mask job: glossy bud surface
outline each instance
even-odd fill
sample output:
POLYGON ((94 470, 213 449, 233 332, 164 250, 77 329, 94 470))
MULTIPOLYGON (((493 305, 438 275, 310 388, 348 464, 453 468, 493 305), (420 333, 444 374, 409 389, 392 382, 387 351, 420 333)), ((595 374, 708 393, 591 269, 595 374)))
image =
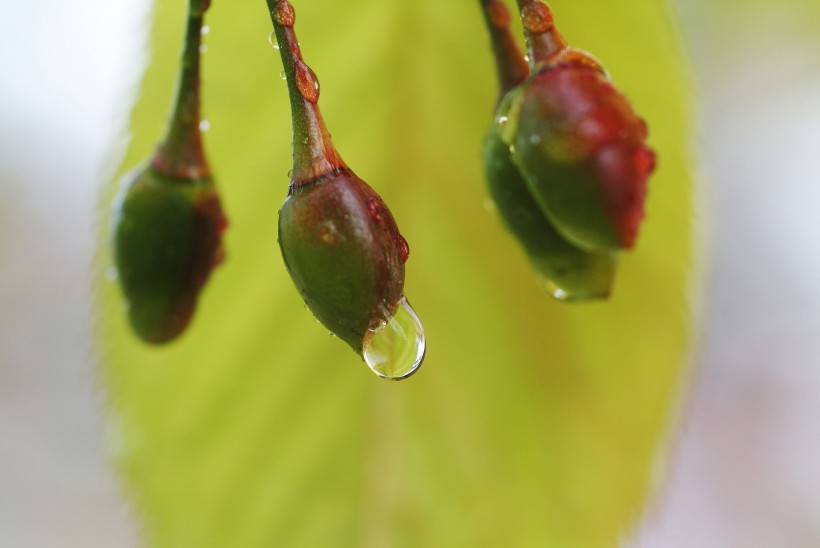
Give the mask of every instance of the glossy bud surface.
POLYGON ((524 175, 533 195, 558 231, 573 244, 586 250, 615 250, 634 246, 643 215, 647 180, 654 168, 654 153, 645 145, 646 125, 633 111, 628 101, 611 83, 594 60, 578 54, 578 50, 568 50, 556 57, 556 65, 546 65, 522 86, 521 94, 513 108, 515 119, 511 129, 504 132, 504 139, 511 147, 513 160, 524 175))
POLYGON ((365 334, 387 322, 396 311, 402 297, 404 281, 404 265, 407 249, 392 215, 376 192, 348 169, 341 170, 310 183, 294 186, 279 213, 279 242, 286 266, 300 294, 317 319, 332 332, 351 346, 357 353, 362 354, 365 334))

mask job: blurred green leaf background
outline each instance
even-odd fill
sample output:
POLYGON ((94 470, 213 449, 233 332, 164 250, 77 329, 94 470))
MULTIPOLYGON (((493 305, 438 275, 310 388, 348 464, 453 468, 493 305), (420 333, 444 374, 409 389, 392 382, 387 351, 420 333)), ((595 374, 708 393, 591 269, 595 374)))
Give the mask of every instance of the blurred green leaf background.
MULTIPOLYGON (((206 286, 194 323, 182 340, 164 349, 142 346, 129 332, 118 287, 105 273, 111 261, 107 220, 100 238, 98 341, 115 457, 149 545, 162 547, 611 546, 629 535, 658 485, 655 470, 677 412, 692 347, 693 261, 690 82, 675 30, 662 1, 552 2, 558 24, 572 44, 595 53, 650 125, 650 142, 659 155, 659 168, 651 183, 647 217, 637 249, 622 258, 613 298, 606 303, 565 305, 552 300, 539 286, 521 251, 488 207, 479 146, 490 121, 496 86, 487 37, 476 2, 350 0, 345 2, 296 2, 297 30, 306 60, 322 80, 321 107, 339 150, 351 167, 386 199, 410 245, 406 290, 426 329, 429 353, 418 375, 399 384, 378 380, 346 345, 328 335, 305 309, 285 270, 276 241, 277 212, 286 194, 290 161, 290 113, 278 55, 269 45, 270 21, 263 2, 213 2, 204 57, 204 114, 211 124, 205 141, 231 223, 226 238, 227 259, 206 286)), ((151 37, 151 59, 131 121, 131 140, 120 174, 148 158, 161 134, 173 91, 183 28, 184 2, 157 0, 151 37)), ((112 182, 100 198, 106 217, 118 187, 112 182)))

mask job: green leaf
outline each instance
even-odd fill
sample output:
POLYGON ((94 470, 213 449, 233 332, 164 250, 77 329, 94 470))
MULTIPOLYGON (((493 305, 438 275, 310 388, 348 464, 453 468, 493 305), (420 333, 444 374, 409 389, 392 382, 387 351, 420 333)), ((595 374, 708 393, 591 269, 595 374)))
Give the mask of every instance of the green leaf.
MULTIPOLYGON (((636 250, 622 258, 612 300, 606 303, 568 305, 554 301, 539 287, 522 251, 484 206, 487 193, 481 167, 481 140, 490 122, 496 87, 489 48, 476 2, 350 0, 343 2, 296 2, 297 28, 305 58, 322 80, 322 108, 336 145, 349 165, 386 199, 411 247, 406 290, 427 331, 428 355, 418 375, 399 384, 378 380, 345 344, 330 336, 306 311, 285 270, 276 241, 277 211, 285 197, 290 165, 290 116, 279 56, 269 45, 270 21, 263 2, 213 2, 204 58, 204 114, 212 124, 205 141, 230 224, 225 243, 227 258, 205 287, 191 328, 180 341, 162 349, 143 346, 129 331, 118 286, 99 274, 99 348, 112 425, 115 458, 152 547, 373 546, 610 546, 629 533, 654 487, 653 470, 672 421, 691 344, 692 195, 689 149, 691 118, 687 69, 661 0, 624 0, 615 3, 555 1, 556 20, 573 45, 595 52, 650 125, 650 143, 659 153, 659 170, 650 182, 648 217, 636 250)), ((158 1, 151 63, 132 117, 132 141, 122 169, 133 167, 152 153, 170 103, 182 34, 184 2, 158 1)), ((102 267, 112 264, 107 227, 100 236, 102 267)), ((108 215, 114 184, 103 193, 108 215)))

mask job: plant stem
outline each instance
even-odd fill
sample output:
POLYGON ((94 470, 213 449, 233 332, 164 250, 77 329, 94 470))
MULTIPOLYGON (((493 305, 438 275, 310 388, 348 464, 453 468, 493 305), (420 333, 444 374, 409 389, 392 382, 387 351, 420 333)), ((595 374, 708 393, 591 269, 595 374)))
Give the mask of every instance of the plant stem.
POLYGON ((510 14, 505 4, 500 0, 479 0, 482 8, 486 24, 489 32, 497 70, 500 88, 499 100, 508 92, 524 81, 529 76, 529 67, 512 34, 509 27, 510 14))
POLYGON ((298 41, 294 30, 295 14, 292 6, 288 0, 267 0, 287 82, 291 107, 293 131, 293 168, 291 176, 291 188, 307 184, 341 169, 348 168, 334 147, 318 106, 319 88, 315 74, 303 61, 298 41))
POLYGON ((541 0, 516 0, 524 29, 528 50, 530 66, 534 69, 547 61, 553 56, 568 46, 567 42, 554 26, 551 9, 541 0))
POLYGON ((210 172, 204 153, 200 129, 200 50, 202 38, 203 17, 210 4, 210 0, 190 0, 177 94, 171 115, 170 124, 165 137, 152 161, 152 166, 161 173, 175 178, 200 178, 209 176, 210 172))

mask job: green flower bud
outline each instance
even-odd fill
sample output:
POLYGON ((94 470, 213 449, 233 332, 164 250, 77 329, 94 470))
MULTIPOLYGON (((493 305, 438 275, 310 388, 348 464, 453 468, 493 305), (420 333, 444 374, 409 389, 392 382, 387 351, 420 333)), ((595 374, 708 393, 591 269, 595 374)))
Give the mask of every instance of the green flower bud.
POLYGON ((610 294, 616 263, 615 254, 607 252, 588 252, 571 245, 556 231, 535 200, 522 176, 510 158, 509 146, 503 142, 495 131, 491 129, 484 142, 485 168, 491 196, 504 223, 522 245, 534 269, 541 275, 546 289, 554 296, 562 300, 577 300, 605 298, 610 294))
POLYGON ((286 266, 300 294, 318 320, 358 353, 362 353, 365 337, 369 330, 375 330, 393 315, 403 294, 404 276, 404 263, 407 258, 407 245, 399 232, 392 215, 376 192, 350 171, 343 170, 311 183, 294 187, 279 213, 279 242, 286 266))
POLYGON ((628 102, 601 72, 582 64, 563 63, 544 68, 524 84, 515 107, 515 120, 505 135, 512 149, 512 158, 524 174, 534 196, 559 232, 574 244, 587 250, 613 250, 633 247, 642 218, 647 179, 654 168, 654 155, 645 144, 646 125, 632 110, 628 102))
POLYGON ((198 294, 213 269, 222 259, 221 234, 227 225, 212 178, 177 179, 163 175, 150 166, 128 178, 115 220, 115 258, 120 282, 128 304, 128 316, 135 331, 140 338, 149 343, 165 343, 178 336, 190 322, 195 309, 198 294))

